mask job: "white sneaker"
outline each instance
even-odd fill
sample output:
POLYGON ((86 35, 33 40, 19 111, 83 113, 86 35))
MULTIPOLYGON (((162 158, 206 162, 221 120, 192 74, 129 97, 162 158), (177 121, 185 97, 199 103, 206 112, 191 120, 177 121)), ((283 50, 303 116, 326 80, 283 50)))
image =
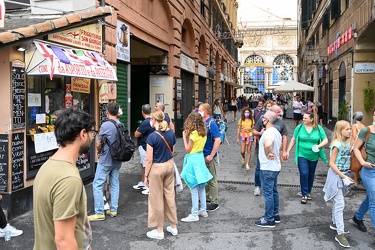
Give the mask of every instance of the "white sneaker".
POLYGON ((149 188, 147 188, 141 192, 143 193, 141 194, 148 195, 149 193, 149 188))
POLYGON ((144 184, 141 180, 138 184, 133 186, 133 188, 137 190, 142 189, 143 189, 147 188, 145 184, 144 184))
POLYGON ((261 187, 256 186, 254 190, 254 195, 256 196, 260 196, 261 191, 260 188, 261 187))
POLYGON ((172 228, 171 226, 167 226, 166 230, 172 234, 173 236, 177 236, 178 234, 178 229, 176 228, 172 228))
POLYGON ((110 209, 109 203, 107 201, 104 205, 104 210, 106 211, 110 209))
POLYGON ((198 214, 199 217, 204 217, 204 218, 208 217, 208 213, 206 211, 204 212, 199 211, 198 214))
POLYGON ((23 234, 23 231, 21 230, 16 229, 13 225, 12 227, 10 224, 8 225, 3 229, 0 228, 0 237, 5 237, 5 232, 6 232, 8 227, 10 227, 11 235, 13 237, 19 236, 23 234))
POLYGON ((192 222, 199 221, 199 216, 194 216, 191 214, 190 214, 186 217, 181 219, 182 222, 192 222))
POLYGON ((146 233, 147 237, 154 239, 160 239, 158 240, 164 239, 164 232, 158 233, 156 229, 153 230, 146 233))

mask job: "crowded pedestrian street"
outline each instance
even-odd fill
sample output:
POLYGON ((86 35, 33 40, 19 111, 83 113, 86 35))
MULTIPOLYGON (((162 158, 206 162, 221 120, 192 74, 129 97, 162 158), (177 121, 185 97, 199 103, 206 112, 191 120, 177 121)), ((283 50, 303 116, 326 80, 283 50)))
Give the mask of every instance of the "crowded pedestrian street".
MULTIPOLYGON (((147 227, 147 202, 148 196, 132 188, 140 178, 139 156, 137 153, 132 160, 122 164, 120 178, 121 190, 120 194, 118 214, 115 218, 107 217, 105 221, 91 222, 93 233, 93 242, 92 246, 93 250, 116 249, 315 249, 338 249, 342 248, 335 242, 335 230, 330 229, 332 205, 324 202, 322 189, 324 185, 328 168, 324 162, 319 161, 311 200, 306 204, 301 204, 300 200, 299 175, 298 169, 293 160, 295 150, 291 150, 290 159, 283 163, 278 180, 280 199, 280 212, 281 222, 272 229, 255 227, 254 222, 264 215, 264 201, 262 196, 254 196, 254 179, 255 161, 254 146, 249 171, 242 167, 239 145, 235 144, 235 134, 237 130, 237 121, 228 120, 228 130, 226 134, 228 141, 221 145, 219 156, 219 165, 217 172, 219 183, 219 209, 210 212, 207 218, 201 218, 196 222, 183 222, 179 220, 190 213, 191 202, 190 191, 186 186, 181 193, 176 195, 176 200, 179 223, 177 236, 166 233, 163 240, 153 240, 146 237, 147 227)), ((365 225, 369 228, 368 232, 360 232, 356 226, 349 223, 365 195, 364 187, 360 184, 358 190, 351 191, 346 198, 346 204, 344 212, 345 229, 350 231, 348 238, 353 249, 375 249, 375 242, 372 236, 373 231, 369 217, 365 216, 365 225)), ((11 224, 24 231, 23 236, 15 237, 8 242, 0 241, 0 249, 32 249, 34 238, 33 212, 31 211, 13 220, 11 224)), ((182 138, 177 138, 174 158, 180 171, 185 153, 182 138)), ((88 196, 88 214, 93 214, 93 203, 92 184, 87 184, 85 188, 88 196)), ((293 132, 293 120, 284 119, 288 129, 289 141, 293 132)), ((332 132, 325 129, 329 139, 332 132)), ((328 157, 328 145, 325 150, 328 157)))

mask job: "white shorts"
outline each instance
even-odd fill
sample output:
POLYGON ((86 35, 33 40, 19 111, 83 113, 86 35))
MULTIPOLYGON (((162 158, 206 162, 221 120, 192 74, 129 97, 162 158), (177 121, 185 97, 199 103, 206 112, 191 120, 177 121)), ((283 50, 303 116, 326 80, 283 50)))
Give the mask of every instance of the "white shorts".
POLYGON ((145 167, 146 165, 146 150, 144 150, 142 146, 139 146, 138 148, 140 156, 142 166, 145 167))

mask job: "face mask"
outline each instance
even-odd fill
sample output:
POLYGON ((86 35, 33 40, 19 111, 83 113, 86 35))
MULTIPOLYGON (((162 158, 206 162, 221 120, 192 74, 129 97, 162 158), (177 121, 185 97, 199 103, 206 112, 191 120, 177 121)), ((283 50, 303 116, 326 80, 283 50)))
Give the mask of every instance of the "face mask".
POLYGON ((375 126, 375 122, 374 122, 371 124, 375 126))
POLYGON ((249 113, 245 113, 244 116, 246 118, 247 118, 251 115, 249 113))
POLYGON ((257 109, 260 109, 258 110, 262 109, 262 106, 257 106, 257 109))
POLYGON ((204 117, 204 112, 202 111, 198 111, 199 114, 203 117, 204 117))

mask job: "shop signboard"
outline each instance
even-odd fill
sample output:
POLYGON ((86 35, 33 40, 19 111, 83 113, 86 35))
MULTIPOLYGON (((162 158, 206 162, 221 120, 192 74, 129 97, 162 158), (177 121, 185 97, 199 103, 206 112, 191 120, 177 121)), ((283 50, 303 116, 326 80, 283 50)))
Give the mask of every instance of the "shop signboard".
POLYGON ((8 134, 0 134, 0 192, 7 192, 8 180, 8 147, 9 143, 8 138, 8 134))
POLYGON ((17 129, 25 127, 25 85, 24 77, 25 79, 25 70, 24 63, 18 60, 11 62, 11 88, 12 96, 12 123, 13 129, 17 129))
POLYGON ((0 0, 0 28, 4 28, 5 26, 5 5, 4 0, 0 0))
POLYGON ((91 79, 87 78, 79 78, 73 77, 71 83, 71 90, 72 92, 76 92, 90 94, 90 85, 91 79))
POLYGON ((122 61, 129 62, 130 62, 130 26, 124 23, 119 20, 117 20, 116 34, 117 38, 116 50, 117 54, 117 59, 122 61))
POLYGON ((48 35, 48 40, 62 44, 68 45, 73 47, 77 47, 81 48, 95 51, 102 52, 102 26, 99 22, 94 24, 92 24, 79 27, 66 30, 48 35))
POLYGON ((24 138, 24 134, 23 132, 21 133, 16 133, 12 134, 11 150, 12 154, 12 169, 11 173, 12 181, 12 191, 15 191, 23 188, 24 186, 24 145, 25 141, 24 138))
POLYGON ((117 81, 116 71, 105 59, 104 54, 97 52, 63 47, 59 45, 41 42, 34 40, 34 43, 37 49, 28 51, 26 55, 27 65, 28 65, 26 70, 29 75, 49 75, 51 80, 53 79, 54 75, 68 76, 73 77, 83 78, 100 79, 113 81, 117 81))

